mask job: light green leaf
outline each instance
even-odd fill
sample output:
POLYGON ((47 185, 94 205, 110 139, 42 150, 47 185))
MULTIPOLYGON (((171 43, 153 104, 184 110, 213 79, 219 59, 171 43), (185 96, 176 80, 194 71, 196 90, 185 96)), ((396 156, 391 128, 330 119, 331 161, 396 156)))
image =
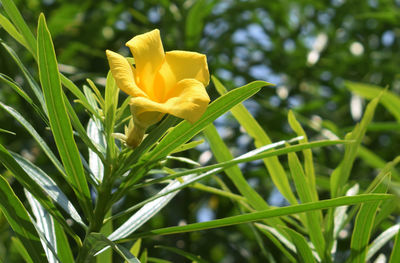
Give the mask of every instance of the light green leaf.
POLYGON ((51 216, 29 192, 25 188, 25 194, 30 205, 33 213, 36 219, 36 228, 38 233, 41 240, 42 245, 44 249, 49 263, 55 263, 59 262, 57 255, 57 243, 56 239, 54 226, 54 222, 51 216))
POLYGON ((158 235, 166 235, 189 232, 222 227, 258 221, 270 218, 291 215, 306 212, 346 205, 352 205, 367 202, 371 202, 385 200, 393 198, 393 195, 383 194, 366 194, 350 197, 339 197, 321 201, 278 208, 261 211, 213 220, 206 222, 195 223, 182 226, 177 226, 151 230, 151 231, 131 235, 130 237, 119 241, 123 242, 138 238, 148 237, 158 235))
POLYGON ((9 152, 0 143, 0 160, 4 165, 27 190, 35 196, 35 197, 41 204, 64 228, 79 244, 80 240, 79 237, 73 232, 66 222, 65 219, 49 198, 43 191, 39 185, 27 174, 15 160, 9 152))
MULTIPOLYGON (((22 257, 25 261, 27 263, 34 263, 32 259, 26 249, 22 243, 17 237, 13 236, 11 238, 12 246, 16 248, 18 252, 22 257)), ((1 260, 0 258, 0 263, 5 263, 1 260)))
MULTIPOLYGON (((104 166, 101 159, 99 158, 98 154, 97 154, 90 149, 89 150, 89 166, 94 176, 96 181, 101 182, 102 182, 103 177, 104 173, 104 166)), ((87 131, 88 137, 97 144, 103 146, 101 147, 105 147, 105 138, 102 132, 102 127, 97 126, 102 124, 94 122, 93 119, 90 119, 88 124, 87 131)))
POLYGON ((352 132, 346 135, 345 140, 354 140, 354 143, 347 145, 346 144, 344 156, 340 164, 332 173, 330 183, 331 181, 331 196, 334 197, 341 195, 342 188, 346 183, 349 177, 354 161, 357 156, 358 148, 361 143, 364 136, 366 132, 368 124, 370 123, 374 115, 375 109, 379 102, 379 96, 369 103, 366 109, 363 117, 360 123, 356 125, 356 126, 352 132))
POLYGON ((6 17, 1 14, 0 15, 0 26, 11 36, 18 42, 22 45, 29 50, 29 47, 24 38, 18 31, 14 26, 6 17))
POLYGON ((380 100, 383 106, 390 112, 391 112, 398 122, 400 122, 400 107, 399 109, 400 101, 400 96, 388 90, 386 90, 383 94, 381 93, 385 90, 382 88, 374 85, 354 82, 346 81, 345 86, 351 91, 365 98, 369 99, 373 99, 381 95, 381 99, 380 100))
POLYGON ((285 145, 288 141, 281 141, 264 146, 250 152, 232 160, 212 165, 196 168, 191 169, 158 179, 154 179, 144 183, 134 185, 131 189, 135 189, 158 182, 177 178, 185 175, 197 173, 207 172, 216 168, 223 168, 216 171, 221 171, 232 166, 240 163, 249 162, 265 158, 287 154, 291 152, 295 152, 300 151, 306 149, 329 146, 340 144, 350 143, 349 141, 337 140, 325 140, 321 141, 312 142, 307 144, 294 145, 285 147, 281 149, 270 150, 279 146, 285 145))
POLYGON ((29 256, 32 258, 33 262, 47 262, 44 251, 40 242, 40 239, 33 224, 32 223, 28 213, 25 208, 8 183, 1 175, 0 178, 0 207, 2 211, 8 222, 27 251, 29 251, 29 256))
POLYGON ((105 236, 100 233, 90 233, 87 237, 87 242, 91 243, 90 247, 92 248, 89 254, 89 257, 92 256, 98 251, 108 246, 109 246, 114 250, 125 260, 129 263, 140 263, 140 261, 125 248, 116 244, 105 237, 105 236))
POLYGON ((119 90, 111 73, 110 70, 107 76, 105 95, 105 101, 104 116, 105 114, 104 130, 107 142, 107 154, 108 158, 112 160, 116 153, 116 149, 115 140, 112 134, 114 131, 115 119, 116 111, 118 104, 118 100, 119 90))
MULTIPOLYGON (((313 196, 309 188, 309 184, 308 180, 307 180, 300 162, 296 154, 297 153, 288 153, 289 165, 290 169, 296 188, 298 194, 302 203, 306 203, 313 202, 313 196)), ((321 229, 322 221, 321 223, 322 215, 321 211, 313 211, 306 214, 306 223, 308 231, 310 238, 320 257, 324 260, 325 256, 325 252, 326 246, 324 237, 321 229)), ((296 240, 298 240, 296 236, 296 240)))
POLYGON ((91 218, 92 207, 89 189, 86 180, 81 159, 75 142, 73 136, 71 124, 67 114, 67 110, 64 101, 64 95, 62 91, 59 73, 54 49, 50 34, 47 28, 44 16, 42 13, 39 18, 38 33, 38 57, 39 73, 49 115, 50 124, 58 150, 68 176, 68 180, 70 181, 84 211, 87 217, 91 218))
POLYGON ((54 180, 45 173, 38 167, 33 164, 21 156, 15 153, 11 153, 13 157, 24 171, 25 171, 50 198, 64 209, 68 215, 78 223, 85 227, 87 226, 83 222, 79 214, 73 205, 66 196, 57 185, 54 180))
POLYGON ((74 262, 74 257, 67 237, 61 225, 56 221, 54 221, 55 232, 56 236, 57 244, 57 253, 59 258, 62 263, 70 262, 74 262))
POLYGON ((311 249, 304 237, 304 236, 289 228, 284 228, 284 230, 288 233, 291 238, 293 243, 296 247, 297 255, 299 259, 299 262, 309 263, 313 263, 316 262, 311 249))
POLYGON ((28 83, 33 92, 37 98, 43 110, 43 112, 41 112, 42 116, 41 116, 47 125, 48 122, 47 119, 47 109, 45 103, 43 94, 38 84, 35 80, 31 74, 19 58, 18 56, 13 49, 0 39, 0 42, 15 62, 20 69, 28 83))
MULTIPOLYGON (((352 235, 350 249, 351 247, 351 252, 350 256, 351 262, 358 263, 356 262, 362 263, 366 262, 366 258, 367 254, 369 241, 375 217, 378 208, 380 204, 380 200, 378 200, 373 202, 362 204, 360 209, 355 220, 353 233, 352 235)), ((376 187, 373 192, 376 193, 385 193, 387 190, 387 184, 390 176, 382 177, 380 183, 376 187)))
POLYGON ((57 158, 51 150, 43 139, 37 132, 33 127, 21 114, 11 107, 6 105, 1 102, 0 103, 0 107, 4 109, 19 122, 31 135, 39 145, 50 160, 60 173, 65 177, 65 172, 64 168, 57 158))
POLYGON ((136 240, 134 244, 132 246, 130 250, 130 251, 133 255, 137 257, 139 255, 141 244, 141 240, 143 239, 140 239, 136 240))
MULTIPOLYGON (((230 109, 233 116, 237 119, 240 124, 246 131, 254 140, 254 143, 257 148, 268 144, 273 143, 269 137, 259 124, 245 107, 243 104, 238 104, 230 109)), ((274 184, 282 194, 290 203, 295 204, 298 202, 292 192, 286 173, 278 158, 272 157, 273 158, 264 159, 263 161, 269 173, 274 184)), ((214 76, 211 77, 215 86, 220 95, 224 95, 228 92, 221 82, 214 76)), ((270 86, 273 84, 267 83, 266 86, 270 86)))
POLYGON ((383 232, 370 244, 366 258, 366 261, 369 261, 375 254, 377 252, 389 241, 395 236, 398 234, 400 228, 400 224, 395 224, 387 229, 383 232))
MULTIPOLYGON (((153 216, 171 200, 177 193, 177 191, 206 177, 217 173, 228 167, 228 162, 230 166, 253 157, 263 152, 275 147, 280 144, 284 144, 285 140, 280 142, 265 146, 259 149, 256 149, 234 159, 230 161, 224 162, 225 166, 218 164, 207 167, 197 168, 183 172, 177 173, 172 175, 174 179, 179 177, 180 180, 176 180, 172 182, 167 186, 161 190, 158 194, 154 195, 146 200, 135 205, 111 217, 114 219, 131 212, 141 207, 143 207, 129 219, 112 234, 108 237, 112 240, 123 238, 133 232, 153 216), (196 174, 204 171, 205 173, 195 176, 196 174), (214 167, 211 170, 210 167, 214 167)), ((164 180, 168 178, 165 176, 164 180)))
MULTIPOLYGON (((305 175, 305 179, 307 182, 308 189, 311 194, 312 200, 313 201, 317 201, 318 199, 317 187, 316 187, 314 167, 312 153, 311 149, 308 149, 303 151, 304 161, 305 175)), ((290 109, 288 116, 288 118, 289 124, 294 131, 298 136, 303 136, 303 139, 299 142, 302 143, 307 143, 308 139, 306 134, 299 122, 297 121, 295 116, 293 112, 290 109)))
MULTIPOLYGON (((235 165, 224 170, 226 174, 236 187, 239 191, 248 201, 253 208, 257 210, 264 210, 269 208, 268 204, 264 200, 248 183, 240 170, 239 166, 235 165)), ((203 134, 204 134, 217 161, 221 163, 222 162, 230 161, 234 158, 218 133, 214 125, 210 124, 203 130, 203 134)))
POLYGON ((390 258, 389 263, 395 263, 400 262, 400 231, 398 231, 396 236, 395 241, 390 258))
POLYGON ((37 49, 35 37, 24 20, 21 14, 17 8, 13 0, 1 0, 1 2, 5 10, 9 17, 12 21, 25 40, 27 44, 28 49, 32 54, 35 58, 37 54, 37 52, 36 54, 37 49))
POLYGON ((211 12, 213 10, 213 6, 218 2, 216 1, 199 0, 192 3, 194 3, 187 14, 185 26, 185 34, 186 46, 190 48, 195 48, 200 40, 202 32, 204 27, 204 23, 206 18, 211 12))

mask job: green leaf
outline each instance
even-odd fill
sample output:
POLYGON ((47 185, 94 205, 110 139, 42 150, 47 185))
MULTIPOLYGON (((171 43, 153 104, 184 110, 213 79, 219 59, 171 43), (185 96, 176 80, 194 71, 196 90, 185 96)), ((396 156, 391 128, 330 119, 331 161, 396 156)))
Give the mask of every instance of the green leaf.
POLYGON ((370 244, 366 258, 366 261, 368 261, 389 241, 399 232, 400 226, 399 224, 395 224, 387 229, 383 232, 370 244))
POLYGON ((15 153, 11 153, 13 157, 24 171, 29 175, 46 194, 55 202, 66 211, 67 214, 78 223, 85 227, 86 226, 80 216, 76 209, 66 196, 57 185, 52 178, 45 173, 39 168, 21 156, 15 153))
POLYGON ((130 251, 133 255, 137 257, 139 255, 141 244, 141 240, 143 239, 140 239, 136 240, 134 244, 132 246, 130 250, 130 251))
POLYGON ((395 263, 400 262, 400 231, 398 231, 396 236, 395 241, 390 258, 389 263, 395 263))
POLYGON ((289 228, 284 228, 284 230, 288 233, 291 238, 293 243, 296 247, 297 253, 296 253, 299 259, 299 262, 310 263, 316 262, 311 249, 304 237, 295 231, 289 228))
MULTIPOLYGON (((318 199, 317 187, 316 187, 314 167, 312 153, 311 149, 307 149, 303 151, 304 160, 305 174, 305 179, 307 182, 308 189, 311 193, 312 201, 317 201, 318 199)), ((299 122, 297 121, 295 116, 293 112, 290 109, 288 116, 288 118, 289 124, 294 131, 298 136, 303 136, 303 139, 299 142, 302 143, 307 143, 308 139, 306 134, 299 122)))
POLYGON ((190 174, 206 172, 218 168, 223 168, 215 171, 218 172, 237 164, 246 162, 250 162, 261 159, 276 156, 288 154, 288 153, 300 151, 305 149, 321 147, 329 146, 333 145, 349 143, 349 141, 337 140, 324 140, 310 143, 290 146, 281 149, 271 150, 272 149, 284 145, 288 141, 281 141, 261 147, 248 153, 229 161, 207 166, 196 168, 191 169, 158 179, 154 179, 144 183, 134 185, 131 189, 134 189, 162 181, 173 179, 186 175, 190 174))
POLYGON ((27 102, 33 106, 36 106, 30 97, 25 92, 25 91, 20 88, 18 84, 8 77, 8 76, 1 73, 0 74, 0 80, 6 84, 10 87, 16 92, 27 102))
POLYGON ((0 42, 6 50, 10 55, 20 69, 28 83, 33 92, 37 98, 43 110, 43 114, 41 111, 42 116, 41 116, 47 125, 47 110, 43 94, 38 84, 35 80, 31 74, 19 58, 18 56, 13 49, 0 39, 0 42))
POLYGON ((57 243, 55 234, 54 223, 53 219, 51 216, 29 192, 25 188, 25 193, 28 201, 31 207, 33 213, 36 219, 36 228, 40 238, 46 254, 49 263, 55 263, 59 262, 57 255, 57 243))
POLYGON ((33 224, 32 223, 28 213, 25 208, 8 183, 1 175, 0 177, 0 207, 2 211, 8 222, 27 251, 34 262, 47 262, 44 251, 41 244, 40 239, 33 224))
POLYGON ((50 34, 47 28, 44 16, 42 13, 39 18, 38 33, 38 57, 39 73, 47 108, 49 113, 50 126, 61 158, 69 179, 86 215, 90 218, 92 211, 92 206, 89 189, 86 180, 81 159, 75 142, 73 136, 71 124, 68 116, 64 101, 64 95, 62 91, 59 73, 54 49, 50 34))
POLYGON ((28 49, 32 54, 35 58, 37 54, 37 52, 36 54, 37 49, 35 37, 24 20, 21 14, 17 8, 13 0, 1 0, 1 2, 5 10, 9 17, 12 21, 25 40, 27 44, 28 49))
POLYGON ((90 246, 92 249, 89 254, 89 256, 94 256, 95 253, 100 250, 108 246, 109 246, 114 250, 125 260, 129 263, 140 263, 140 261, 125 248, 116 244, 108 239, 103 235, 100 233, 91 233, 86 237, 87 241, 91 244, 90 246))
MULTIPOLYGON (((90 149, 89 150, 89 166, 95 178, 96 182, 101 183, 103 179, 104 170, 104 166, 101 159, 98 157, 100 156, 90 149)), ((87 132, 89 138, 97 144, 103 146, 101 147, 105 147, 105 138, 102 132, 102 127, 97 127, 102 123, 98 123, 90 119, 88 123, 87 132)))
POLYGON ((351 91, 365 98, 369 99, 373 99, 379 96, 381 96, 380 100, 383 106, 396 118, 399 123, 400 121, 400 107, 399 109, 400 101, 400 97, 387 89, 383 94, 381 93, 385 90, 382 88, 374 85, 354 82, 346 81, 345 86, 351 91))
POLYGON ((375 109, 379 102, 379 96, 369 103, 367 107, 363 117, 360 123, 356 125, 356 126, 352 132, 346 135, 345 140, 354 140, 354 143, 347 145, 346 144, 344 156, 340 164, 332 173, 330 183, 331 181, 331 196, 334 197, 341 195, 342 188, 346 183, 349 177, 354 161, 357 156, 358 148, 361 143, 364 136, 366 132, 368 124, 370 123, 374 115, 375 109))
POLYGON ((11 36, 18 42, 22 45, 29 50, 29 47, 24 38, 18 31, 10 21, 4 16, 0 14, 0 26, 11 36))
POLYGON ((365 194, 351 197, 341 197, 309 203, 296 205, 293 205, 286 207, 272 209, 234 216, 214 220, 205 222, 189 224, 184 226, 178 226, 156 229, 146 232, 134 234, 129 238, 118 241, 121 242, 125 242, 133 239, 153 236, 158 235, 166 235, 189 232, 222 227, 252 222, 262 220, 269 218, 291 215, 306 212, 346 205, 352 205, 367 202, 371 202, 385 200, 393 198, 393 195, 383 194, 365 194))
MULTIPOLYGON (((18 252, 22 257, 25 261, 27 263, 34 263, 32 259, 26 249, 22 243, 17 237, 13 236, 11 238, 12 245, 16 248, 18 252)), ((0 263, 4 263, 3 262, 0 258, 0 263)))
POLYGON ((99 118, 99 116, 97 112, 90 104, 87 100, 83 92, 69 79, 62 74, 59 74, 61 81, 62 85, 64 85, 74 96, 78 98, 78 100, 88 111, 94 115, 99 118))
POLYGON ((155 248, 157 248, 167 250, 175 253, 184 257, 193 262, 202 263, 207 263, 207 261, 202 259, 200 256, 187 252, 183 250, 172 247, 159 245, 156 245, 155 248))
POLYGON ((73 232, 66 222, 65 219, 41 188, 25 171, 15 160, 9 152, 0 143, 0 160, 4 165, 27 190, 35 196, 35 197, 45 208, 64 228, 79 244, 80 240, 79 237, 73 232))
MULTIPOLYGON (((265 201, 248 183, 242 173, 238 165, 234 165, 224 170, 224 171, 229 178, 242 195, 246 198, 252 207, 257 210, 264 210, 269 208, 268 204, 265 201)), ((234 158, 218 133, 214 125, 210 124, 203 130, 203 134, 204 134, 217 161, 222 162, 230 161, 234 158)))
MULTIPOLYGON (((371 166, 371 167, 376 168, 383 168, 386 166, 387 162, 378 155, 371 150, 367 148, 360 145, 359 149, 358 150, 358 156, 371 166)), ((392 174, 393 178, 400 180, 400 175, 396 168, 394 166, 389 168, 392 174)))
POLYGON ((74 262, 74 257, 67 237, 61 225, 56 221, 54 221, 55 232, 56 236, 57 244, 57 253, 59 258, 61 262, 74 262))
POLYGON ((116 153, 116 149, 115 140, 112 134, 114 130, 116 111, 118 102, 118 98, 119 90, 111 73, 110 70, 107 76, 105 95, 105 103, 104 116, 105 114, 104 130, 107 142, 107 154, 108 158, 112 160, 116 153))
POLYGON ((105 106, 105 102, 102 96, 100 91, 99 91, 97 87, 93 81, 89 79, 86 79, 86 80, 94 93, 96 94, 96 98, 98 103, 99 103, 101 109, 104 109, 105 106))
POLYGON ((0 132, 9 134, 14 135, 16 135, 16 133, 15 133, 11 131, 10 131, 0 128, 0 132))
POLYGON ((19 122, 31 135, 35 141, 36 141, 47 156, 60 173, 65 177, 66 177, 64 168, 57 158, 43 139, 37 132, 33 127, 21 114, 11 107, 4 104, 0 102, 0 107, 4 109, 19 122))
POLYGON ((193 5, 190 9, 187 15, 185 26, 185 43, 188 48, 195 48, 198 44, 199 40, 200 41, 204 26, 204 22, 206 18, 211 12, 213 10, 213 6, 218 2, 216 1, 198 0, 200 1, 195 1, 193 5))
MULTIPOLYGON (((235 118, 251 137, 254 138, 254 143, 257 148, 272 143, 271 139, 269 137, 259 124, 245 107, 243 104, 239 104, 231 108, 231 112, 235 118)), ((282 194, 290 203, 295 204, 298 202, 292 192, 287 176, 287 175, 278 158, 272 157, 273 158, 263 159, 263 161, 269 173, 274 184, 282 194)), ((216 77, 212 76, 213 82, 217 90, 221 96, 227 93, 227 89, 223 85, 216 77)), ((269 83, 266 85, 270 86, 273 85, 269 83)))
MULTIPOLYGON (((351 240, 351 246, 350 244, 351 251, 350 258, 351 262, 358 262, 362 263, 366 262, 366 258, 367 254, 369 241, 375 217, 377 211, 380 204, 380 200, 376 200, 376 201, 368 203, 362 204, 360 209, 358 213, 354 224, 354 228, 351 240)), ((376 193, 385 193, 387 190, 387 180, 390 180, 388 175, 384 177, 382 177, 380 183, 376 187, 373 192, 376 193)))
MULTIPOLYGON (((133 232, 146 222, 168 203, 177 193, 177 191, 208 176, 221 172, 225 167, 219 164, 211 166, 214 168, 207 167, 198 168, 183 172, 174 174, 173 178, 181 177, 179 179, 172 182, 158 193, 159 194, 154 195, 146 200, 135 205, 113 216, 112 219, 124 215, 141 207, 143 207, 132 216, 111 235, 108 238, 112 240, 116 240, 125 237, 133 232), (198 176, 194 176, 197 172, 208 171, 198 176)), ((254 150, 225 163, 228 163, 234 165, 234 162, 246 160, 258 155, 261 152, 276 147, 277 143, 263 147, 263 149, 254 150)), ((283 140, 281 144, 286 143, 283 140)), ((163 178, 167 180, 167 177, 163 178)))
MULTIPOLYGON (((306 203, 313 202, 313 195, 309 188, 310 186, 308 180, 307 180, 300 162, 296 154, 297 153, 288 153, 289 165, 290 169, 296 188, 298 194, 302 203, 306 203)), ((322 223, 322 215, 321 211, 313 211, 306 214, 306 221, 308 233, 313 244, 321 258, 321 259, 325 259, 325 254, 326 246, 324 237, 322 231, 321 227, 322 223)))

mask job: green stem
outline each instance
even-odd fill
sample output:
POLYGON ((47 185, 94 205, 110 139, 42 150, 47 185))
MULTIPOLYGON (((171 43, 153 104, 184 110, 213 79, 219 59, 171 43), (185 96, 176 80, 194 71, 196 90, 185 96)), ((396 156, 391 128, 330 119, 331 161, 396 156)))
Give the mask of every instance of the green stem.
POLYGON ((110 207, 109 202, 111 198, 111 191, 112 183, 105 181, 100 188, 98 193, 98 197, 95 209, 94 210, 94 215, 93 219, 90 223, 83 243, 83 246, 79 252, 76 262, 77 263, 92 262, 93 259, 88 258, 91 248, 91 244, 87 243, 87 238, 91 233, 96 232, 100 232, 103 225, 103 222, 107 212, 110 207))

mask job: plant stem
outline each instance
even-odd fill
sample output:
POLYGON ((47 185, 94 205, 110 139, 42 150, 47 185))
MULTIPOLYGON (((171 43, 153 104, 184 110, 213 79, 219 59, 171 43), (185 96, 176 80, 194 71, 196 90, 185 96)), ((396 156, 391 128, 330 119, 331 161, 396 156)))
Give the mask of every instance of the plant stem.
POLYGON ((109 202, 111 198, 111 191, 112 183, 105 181, 100 188, 98 193, 98 197, 95 209, 94 210, 94 214, 92 222, 90 222, 83 244, 83 246, 79 252, 76 262, 77 263, 91 262, 94 260, 88 258, 91 249, 91 245, 88 241, 87 237, 94 232, 100 232, 101 228, 102 228, 104 219, 108 209, 109 209, 109 202))

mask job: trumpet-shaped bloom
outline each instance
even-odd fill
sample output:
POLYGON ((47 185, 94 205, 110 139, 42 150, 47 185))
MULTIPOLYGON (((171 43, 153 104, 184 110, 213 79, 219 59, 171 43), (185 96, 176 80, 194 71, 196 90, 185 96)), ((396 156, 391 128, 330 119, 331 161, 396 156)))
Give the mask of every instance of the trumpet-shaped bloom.
POLYGON ((142 140, 145 130, 151 125, 157 122, 167 113, 184 119, 192 123, 196 122, 205 111, 210 100, 205 88, 209 82, 209 72, 205 55, 193 52, 177 51, 164 52, 159 30, 156 29, 147 33, 136 36, 126 43, 130 50, 135 60, 135 66, 131 65, 126 58, 114 52, 107 50, 106 52, 112 74, 118 87, 123 91, 132 97, 130 101, 130 107, 134 126, 128 132, 126 143, 132 147, 136 147, 142 140))

